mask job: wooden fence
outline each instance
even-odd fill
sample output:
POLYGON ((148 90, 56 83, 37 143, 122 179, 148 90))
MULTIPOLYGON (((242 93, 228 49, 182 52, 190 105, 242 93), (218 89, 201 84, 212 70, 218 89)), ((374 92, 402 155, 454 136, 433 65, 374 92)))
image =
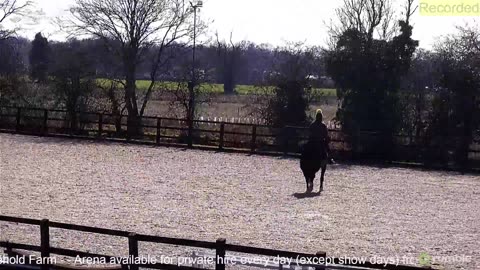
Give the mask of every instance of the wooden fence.
MULTIPOLYGON (((214 242, 202 241, 138 234, 131 232, 77 225, 58 222, 53 222, 46 219, 41 220, 0 215, 0 221, 32 225, 40 227, 40 246, 7 242, 0 242, 0 246, 6 249, 7 253, 15 249, 39 252, 41 260, 44 263, 40 265, 41 270, 56 269, 65 269, 65 267, 59 267, 49 264, 51 255, 59 255, 68 257, 95 258, 99 259, 103 258, 109 262, 113 257, 118 261, 123 262, 125 258, 120 258, 113 255, 97 254, 89 252, 75 250, 56 247, 51 246, 50 228, 55 228, 67 230, 128 238, 128 265, 122 265, 122 269, 138 270, 139 268, 160 269, 166 269, 195 270, 200 268, 170 264, 160 262, 140 264, 135 264, 136 259, 141 257, 138 250, 139 243, 144 242, 169 245, 200 248, 214 250, 216 255, 215 266, 215 270, 225 270, 226 265, 225 262, 226 253, 231 252, 272 257, 287 258, 299 263, 301 257, 306 264, 298 263, 301 265, 314 267, 317 269, 327 269, 324 264, 317 264, 321 260, 325 261, 327 258, 326 252, 318 252, 315 254, 310 254, 261 248, 239 245, 228 244, 225 239, 221 238, 214 242)), ((365 263, 352 265, 344 264, 344 266, 363 267, 369 269, 387 269, 408 270, 431 269, 423 267, 403 266, 379 264, 374 264, 366 261, 365 263)))
MULTIPOLYGON (((235 151, 255 153, 288 154, 299 154, 299 143, 307 140, 307 129, 303 127, 290 127, 276 128, 266 125, 235 123, 199 120, 193 120, 193 129, 189 130, 188 121, 184 119, 142 116, 140 121, 141 135, 130 138, 125 131, 127 127, 127 115, 117 116, 105 113, 81 112, 76 113, 76 127, 72 127, 72 118, 66 110, 51 110, 35 108, 7 107, 0 107, 0 131, 43 136, 64 136, 93 139, 125 140, 130 142, 149 143, 160 145, 171 145, 188 146, 228 151, 235 151), (123 132, 118 132, 119 126, 123 132)), ((343 149, 345 142, 339 130, 330 130, 332 137, 332 144, 339 144, 338 149, 343 149)))
MULTIPOLYGON (((6 132, 44 136, 60 136, 104 140, 124 141, 132 143, 193 147, 204 149, 278 155, 287 155, 298 156, 301 148, 302 143, 306 142, 308 131, 306 127, 286 127, 278 128, 266 125, 233 123, 199 120, 194 120, 190 126, 186 119, 140 116, 140 135, 132 137, 125 131, 127 126, 127 115, 118 116, 106 113, 78 112, 73 115, 64 110, 51 110, 36 108, 8 107, 0 107, 0 132, 6 132)), ((333 158, 346 160, 355 159, 363 161, 370 159, 381 161, 387 159, 380 153, 370 152, 366 144, 378 149, 377 142, 382 139, 379 134, 364 132, 358 136, 360 142, 359 147, 352 149, 349 138, 338 129, 329 129, 333 158)), ((424 166, 424 155, 426 147, 412 142, 412 137, 397 134, 394 138, 392 153, 387 160, 391 162, 402 162, 424 166)), ((478 140, 469 148, 469 168, 474 169, 480 169, 480 141, 478 140)), ((426 150, 435 153, 437 147, 426 146, 432 148, 426 150)), ((443 138, 444 141, 453 141, 459 138, 443 138)), ((449 167, 447 159, 447 165, 441 163, 440 168, 449 167)))

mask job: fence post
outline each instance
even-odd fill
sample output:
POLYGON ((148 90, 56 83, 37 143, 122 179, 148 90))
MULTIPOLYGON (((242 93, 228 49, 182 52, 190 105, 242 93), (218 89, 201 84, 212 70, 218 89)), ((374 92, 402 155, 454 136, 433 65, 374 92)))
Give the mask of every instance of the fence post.
POLYGON ((16 131, 18 132, 20 130, 20 126, 21 112, 21 108, 19 107, 17 108, 16 121, 16 131))
POLYGON ((225 259, 226 249, 225 247, 226 243, 226 239, 222 238, 216 240, 216 265, 215 270, 225 270, 225 259))
POLYGON ((103 115, 104 114, 100 113, 98 115, 98 138, 101 138, 102 137, 103 129, 103 115))
POLYGON ((221 123, 220 130, 220 138, 219 149, 222 150, 223 150, 224 146, 224 140, 225 128, 225 124, 223 123, 221 123))
POLYGON ((157 145, 160 144, 161 134, 161 124, 162 120, 161 118, 157 118, 157 122, 156 139, 156 143, 157 145))
POLYGON ((283 145, 283 154, 286 155, 287 155, 288 152, 289 140, 288 128, 289 127, 285 126, 282 131, 283 133, 284 140, 283 145))
POLYGON ((48 110, 45 109, 44 111, 43 128, 43 136, 48 135, 48 110))
POLYGON ((129 142, 131 139, 130 132, 131 134, 131 127, 128 125, 131 125, 131 121, 130 119, 129 121, 130 117, 128 114, 126 117, 127 118, 126 121, 126 128, 125 132, 126 136, 124 137, 126 137, 126 141, 129 142))
POLYGON ((252 125, 252 133, 251 148, 251 152, 254 153, 256 149, 256 133, 257 127, 256 125, 252 125))
POLYGON ((130 262, 129 267, 130 270, 138 270, 139 266, 135 263, 136 258, 138 258, 138 244, 137 237, 136 233, 131 233, 128 235, 129 251, 129 258, 130 262))
POLYGON ((70 113, 69 114, 68 119, 69 117, 68 128, 68 134, 71 136, 75 134, 76 124, 76 120, 75 120, 77 116, 76 113, 78 112, 74 111, 70 113))
POLYGON ((188 147, 191 148, 193 147, 193 121, 194 120, 190 119, 188 121, 187 119, 188 127, 188 139, 187 137, 188 143, 188 147))
POLYGON ((41 266, 41 270, 47 270, 49 269, 48 260, 49 262, 50 253, 49 224, 49 220, 47 219, 42 219, 40 223, 40 232, 41 236, 40 240, 41 254, 41 258, 42 262, 41 266))

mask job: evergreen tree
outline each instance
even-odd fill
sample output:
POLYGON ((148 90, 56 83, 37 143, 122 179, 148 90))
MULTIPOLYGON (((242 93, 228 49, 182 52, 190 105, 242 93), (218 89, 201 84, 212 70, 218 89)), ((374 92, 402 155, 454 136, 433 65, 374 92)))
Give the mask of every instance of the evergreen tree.
POLYGON ((43 37, 41 33, 37 33, 32 43, 32 46, 29 57, 30 63, 30 74, 31 78, 39 82, 43 82, 47 81, 50 50, 49 44, 47 38, 43 37))

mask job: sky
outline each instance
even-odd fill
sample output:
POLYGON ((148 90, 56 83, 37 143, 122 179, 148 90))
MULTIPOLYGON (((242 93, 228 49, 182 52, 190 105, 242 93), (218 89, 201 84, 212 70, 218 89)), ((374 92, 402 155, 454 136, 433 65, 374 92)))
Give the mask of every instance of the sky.
MULTIPOLYGON (((330 20, 335 18, 334 10, 341 4, 341 0, 204 0, 204 6, 199 14, 201 19, 209 21, 209 35, 213 36, 217 31, 221 39, 228 39, 233 32, 233 41, 248 40, 259 44, 263 43, 270 44, 274 46, 283 45, 287 42, 303 42, 308 45, 315 45, 324 46, 327 39, 327 29, 326 25, 330 20)), ((473 21, 476 17, 441 17, 423 16, 416 14, 412 20, 414 28, 414 38, 420 41, 420 47, 429 49, 440 36, 454 32, 454 26, 473 21)), ((38 32, 42 32, 51 39, 58 40, 63 39, 64 35, 59 33, 56 27, 52 24, 51 20, 56 17, 68 16, 68 8, 73 4, 75 0, 34 0, 36 7, 42 9, 45 15, 45 19, 23 31, 21 34, 31 39, 38 32)), ((399 6, 402 0, 394 0, 399 6)))

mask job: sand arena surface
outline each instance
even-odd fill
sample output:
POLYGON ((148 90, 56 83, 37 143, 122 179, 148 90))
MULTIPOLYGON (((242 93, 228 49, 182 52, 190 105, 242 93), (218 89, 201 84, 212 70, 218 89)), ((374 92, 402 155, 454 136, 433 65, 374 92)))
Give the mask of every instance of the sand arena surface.
MULTIPOLYGON (((326 174, 325 191, 319 196, 302 198, 305 186, 298 160, 169 148, 117 144, 0 134, 0 214, 34 218, 48 218, 55 221, 117 229, 164 236, 213 241, 222 236, 231 243, 311 253, 324 251, 333 256, 376 256, 381 257, 404 256, 416 258, 423 252, 438 258, 436 268, 455 269, 480 269, 480 176, 406 169, 340 165, 329 168, 326 174), (462 255, 466 262, 457 262, 462 255)), ((53 229, 51 243, 56 246, 106 254, 125 255, 128 247, 126 239, 98 236, 53 229)), ((39 228, 0 222, 0 239, 32 244, 39 244, 39 228)), ((141 254, 181 254, 186 251, 180 247, 141 244, 141 254)), ((318 178, 315 183, 315 192, 318 187, 318 178)))

